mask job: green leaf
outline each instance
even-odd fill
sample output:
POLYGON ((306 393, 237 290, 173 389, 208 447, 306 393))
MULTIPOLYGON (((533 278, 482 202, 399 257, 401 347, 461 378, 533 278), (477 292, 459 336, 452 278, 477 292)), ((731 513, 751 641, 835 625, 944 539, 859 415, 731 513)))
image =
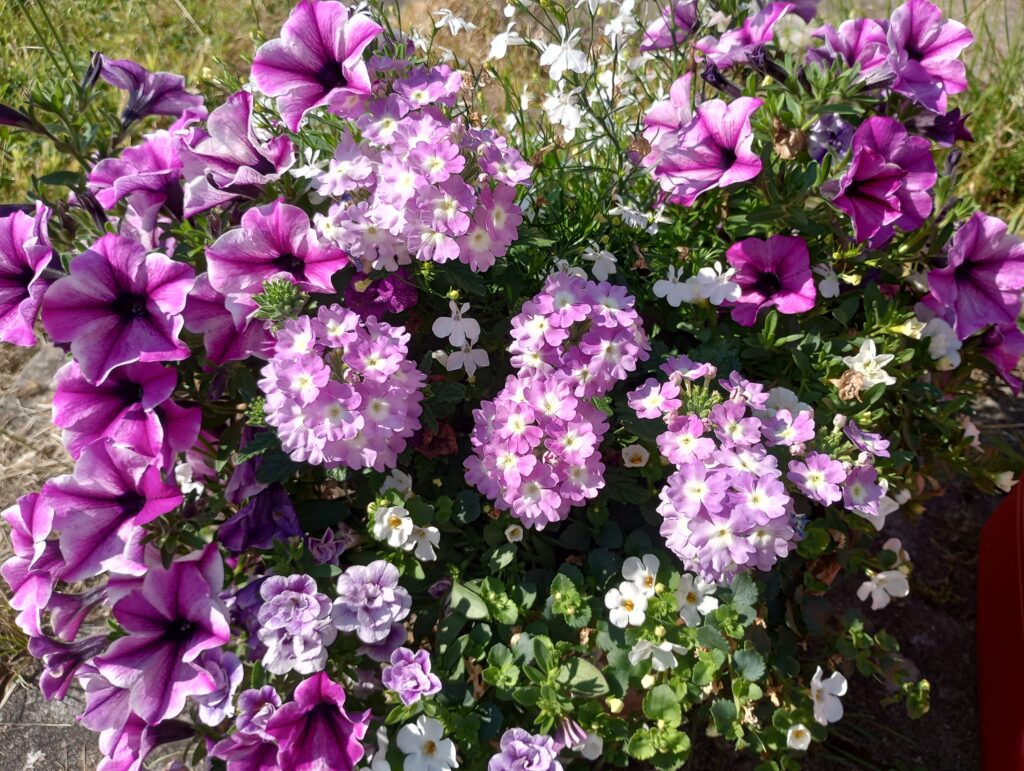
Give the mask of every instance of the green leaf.
POLYGON ((763 658, 760 653, 752 649, 740 649, 735 652, 733 656, 733 661, 741 676, 748 681, 755 681, 759 679, 764 675, 765 669, 765 663, 763 658))
POLYGON ((280 450, 269 450, 263 456, 262 461, 255 474, 256 481, 267 484, 284 481, 293 476, 300 467, 300 464, 296 463, 286 454, 280 450))
POLYGON ((475 493, 469 490, 463 490, 456 497, 453 503, 452 512, 452 521, 457 524, 464 525, 471 523, 480 517, 482 510, 479 496, 475 493))
POLYGON ((488 618, 488 606, 479 594, 458 582, 452 584, 451 595, 451 606, 453 610, 472 620, 482 620, 488 618))
POLYGON ((731 700, 717 699, 713 701, 711 708, 711 714, 718 732, 723 735, 727 735, 731 733, 731 729, 737 718, 737 711, 736 706, 731 700))
POLYGON ((631 756, 639 760, 648 760, 656 754, 656 748, 651 729, 641 728, 632 736, 626 746, 626 752, 631 756))
POLYGON ((649 691, 644 698, 643 709, 645 716, 654 721, 661 721, 664 725, 672 727, 678 726, 682 719, 682 711, 677 695, 671 687, 665 684, 661 684, 649 691))
POLYGON ((252 458, 263 454, 272 449, 280 450, 280 443, 276 432, 272 431, 261 431, 254 436, 244 447, 236 452, 236 462, 240 464, 252 458))
POLYGON ((608 683, 601 671, 593 664, 585 659, 575 658, 564 664, 559 670, 558 681, 566 684, 571 691, 581 695, 594 697, 606 694, 609 689, 608 683))
POLYGON ((718 629, 708 624, 705 624, 697 629, 697 640, 699 644, 705 647, 719 650, 727 653, 730 647, 724 637, 718 629))

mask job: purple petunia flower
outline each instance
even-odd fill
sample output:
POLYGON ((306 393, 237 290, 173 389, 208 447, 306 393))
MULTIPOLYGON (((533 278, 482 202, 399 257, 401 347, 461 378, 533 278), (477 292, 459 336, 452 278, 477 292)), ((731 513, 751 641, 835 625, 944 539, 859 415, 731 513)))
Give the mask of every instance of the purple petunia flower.
POLYGON ((342 686, 330 680, 322 671, 305 680, 295 688, 294 701, 285 704, 276 711, 268 722, 267 731, 277 742, 280 749, 277 761, 281 768, 302 771, 332 768, 341 771, 351 771, 365 753, 361 742, 369 726, 370 711, 349 714, 344 707, 346 695, 342 686))
POLYGON ((697 28, 699 21, 696 0, 670 0, 669 4, 662 10, 658 18, 649 25, 645 30, 639 51, 663 50, 679 46, 685 38, 697 28))
POLYGON ((980 353, 992 362, 997 372, 1007 383, 1016 396, 1020 394, 1022 386, 1021 380, 1013 374, 1024 353, 1024 336, 1017 326, 1016 322, 996 324, 985 331, 981 338, 980 353))
POLYGON ((184 499, 179 488, 163 481, 160 470, 151 459, 106 439, 95 442, 84 449, 75 465, 74 475, 59 476, 44 485, 43 494, 55 511, 54 526, 60 533, 60 549, 66 563, 59 573, 61 579, 68 582, 84 579, 112 569, 137 575, 141 567, 131 552, 140 547, 139 540, 144 533, 141 526, 178 507, 184 499))
POLYGON ((830 65, 838 60, 845 68, 859 67, 859 79, 873 83, 892 77, 888 65, 889 51, 885 27, 874 19, 861 19, 846 20, 836 28, 829 24, 823 25, 813 33, 815 38, 821 38, 822 46, 809 48, 807 61, 830 65))
POLYGON ((241 219, 241 227, 228 231, 206 249, 209 282, 216 291, 228 295, 235 293, 258 294, 265 282, 274 279, 290 280, 306 291, 334 292, 330 277, 348 264, 348 256, 334 245, 320 243, 305 211, 278 200, 264 206, 247 210, 241 219))
POLYGON ((718 67, 724 69, 747 61, 747 56, 753 49, 772 42, 774 35, 774 27, 788 11, 793 10, 794 4, 786 2, 771 2, 755 14, 746 18, 739 29, 729 30, 719 37, 706 36, 696 42, 695 48, 718 67))
POLYGON ((178 380, 175 370, 157 363, 136 362, 115 369, 99 387, 89 383, 82 374, 78 363, 71 361, 64 365, 55 375, 56 387, 53 399, 53 423, 64 429, 63 442, 72 458, 77 458, 85 447, 98 439, 110 438, 142 455, 158 459, 161 466, 168 469, 174 456, 193 447, 199 435, 201 412, 198 408, 184 408, 170 399, 178 380))
POLYGON ((31 493, 23 496, 0 515, 10 528, 9 535, 14 554, 0 566, 0 573, 11 589, 9 604, 19 612, 15 620, 19 627, 29 635, 42 636, 41 614, 50 601, 55 581, 54 573, 63 565, 56 539, 48 539, 52 531, 54 512, 46 498, 38 493, 31 493))
POLYGON ((408 705, 415 703, 422 697, 432 695, 441 691, 441 681, 437 676, 432 674, 429 653, 422 649, 414 652, 410 649, 402 647, 394 651, 390 658, 390 665, 383 669, 382 681, 385 687, 398 694, 403 704, 408 705))
POLYGON ((39 688, 47 700, 63 700, 78 675, 91 666, 89 662, 105 650, 109 642, 106 635, 94 635, 72 643, 68 643, 42 636, 31 636, 28 645, 29 653, 42 662, 44 668, 39 677, 39 688))
POLYGON ((963 50, 972 44, 974 38, 969 29, 957 21, 945 20, 939 8, 927 0, 909 0, 893 12, 888 25, 889 66, 895 75, 893 89, 936 113, 947 112, 947 96, 965 91, 967 87, 966 67, 958 58, 963 50))
POLYGON ((283 541, 303 534, 294 507, 288 494, 282 485, 276 483, 249 498, 244 507, 218 528, 218 539, 229 551, 239 554, 252 549, 270 550, 276 540, 283 541))
POLYGON ((522 728, 514 727, 505 731, 500 740, 500 752, 489 759, 486 771, 562 771, 562 765, 557 759, 558 750, 552 737, 532 734, 522 728))
POLYGON ((294 147, 290 138, 281 135, 263 143, 255 134, 252 122, 252 94, 240 90, 229 97, 223 104, 212 111, 207 121, 206 132, 197 132, 179 151, 184 174, 188 180, 184 194, 184 215, 188 217, 238 198, 256 196, 267 183, 277 179, 295 163, 294 147))
POLYGON ((889 458, 890 454, 889 450, 890 442, 879 433, 864 431, 855 420, 848 420, 843 429, 846 436, 859 451, 864 452, 876 457, 889 458))
POLYGON ((810 268, 807 246, 801 237, 775 235, 766 239, 748 238, 734 244, 727 250, 727 261, 737 270, 732 280, 740 286, 741 293, 732 310, 732 318, 742 326, 753 326, 760 310, 774 306, 781 314, 797 314, 811 309, 815 306, 816 292, 810 268))
POLYGON ((904 126, 893 117, 875 116, 865 121, 856 131, 852 140, 852 156, 849 167, 840 179, 826 182, 821 189, 834 205, 852 218, 857 241, 869 241, 874 247, 884 243, 892 237, 894 226, 908 232, 920 227, 932 211, 933 203, 929 191, 936 183, 937 175, 929 141, 922 137, 910 136, 904 126))
POLYGON ((418 294, 405 268, 399 267, 398 271, 373 281, 363 273, 354 274, 345 289, 344 298, 345 306, 363 317, 374 316, 379 319, 388 313, 396 314, 416 305, 418 300, 418 294))
POLYGON ((128 634, 118 640, 95 662, 99 672, 115 686, 130 690, 130 709, 151 726, 180 713, 188 697, 209 695, 217 689, 215 679, 196 662, 203 651, 222 646, 230 640, 227 610, 218 595, 223 585, 223 566, 215 545, 210 545, 204 550, 176 560, 166 569, 159 565, 151 566, 140 584, 116 602, 112 614, 128 634))
POLYGON ((300 674, 309 674, 323 669, 327 659, 327 647, 335 640, 337 632, 331 621, 331 603, 328 597, 318 591, 314 579, 307 575, 296 574, 287 577, 272 575, 260 584, 260 595, 264 602, 258 612, 257 619, 260 625, 258 636, 267 649, 263 657, 263 664, 270 673, 281 675, 294 671, 300 674))
POLYGON ((198 713, 200 721, 207 725, 216 726, 234 714, 233 696, 241 682, 244 674, 241 661, 235 654, 220 648, 214 648, 203 652, 197 662, 198 666, 207 672, 214 680, 214 689, 211 693, 194 696, 199 706, 198 713))
POLYGON ((122 113, 122 126, 126 128, 136 121, 149 115, 160 115, 179 116, 189 110, 203 110, 203 97, 186 91, 184 78, 179 75, 163 72, 150 72, 136 62, 129 60, 113 60, 101 55, 99 74, 105 81, 118 88, 128 92, 128 101, 122 113))
POLYGON ((253 355, 265 359, 273 349, 273 339, 264 322, 256 317, 258 306, 248 296, 237 294, 224 296, 210 285, 208 273, 203 273, 197 277, 194 288, 189 294, 183 313, 185 329, 203 335, 203 343, 210 361, 216 365, 246 359, 253 355))
POLYGON ((951 309, 955 316, 954 329, 961 340, 991 324, 1014 324, 1021 309, 1020 291, 1024 286, 1024 241, 1009 233, 1005 222, 977 211, 954 234, 947 247, 947 262, 944 268, 932 270, 928 275, 928 282, 935 305, 951 309))
POLYGON ((34 217, 18 210, 0 219, 0 341, 26 347, 33 346, 37 342, 34 327, 43 295, 51 283, 44 275, 53 255, 48 235, 48 226, 51 210, 39 202, 34 217))
POLYGON ((337 588, 338 596, 335 600, 332 615, 333 622, 340 630, 348 632, 355 631, 360 640, 366 643, 376 643, 386 640, 392 632, 393 624, 402 621, 410 614, 411 598, 407 590, 398 584, 399 572, 395 566, 383 560, 376 560, 365 566, 357 565, 350 566, 338 579, 337 588))
POLYGON ((138 361, 177 361, 188 357, 188 347, 177 338, 183 326, 182 312, 188 293, 194 283, 194 273, 191 267, 158 253, 146 254, 145 248, 133 240, 111 234, 103 235, 90 249, 72 259, 69 275, 56 281, 44 298, 42 316, 47 332, 57 342, 70 342, 72 353, 86 379, 96 384, 101 384, 115 367, 138 361))
POLYGON ((362 57, 363 51, 383 29, 362 12, 349 15, 349 10, 339 1, 302 0, 291 12, 282 29, 281 36, 262 45, 255 55, 251 72, 253 83, 265 94, 278 98, 278 108, 288 128, 296 132, 303 118, 309 111, 322 106, 333 112, 344 108, 350 99, 369 95, 371 88, 370 77, 362 57))
POLYGON ((674 135, 659 137, 657 147, 643 159, 643 164, 652 168, 652 172, 670 201, 690 207, 699 195, 713 188, 722 188, 752 179, 760 173, 762 166, 760 158, 752 151, 753 133, 750 123, 751 116, 762 104, 761 100, 742 96, 729 104, 717 98, 699 104, 694 119, 682 126, 674 135))

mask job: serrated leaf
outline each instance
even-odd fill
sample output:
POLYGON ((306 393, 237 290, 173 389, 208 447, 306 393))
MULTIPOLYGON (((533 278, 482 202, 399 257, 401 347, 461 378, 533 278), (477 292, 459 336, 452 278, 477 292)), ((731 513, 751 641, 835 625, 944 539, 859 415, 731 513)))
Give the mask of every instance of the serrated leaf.
POLYGON ((749 649, 740 649, 735 652, 733 656, 733 661, 741 676, 748 681, 755 681, 761 678, 765 672, 765 663, 763 658, 760 653, 755 650, 749 649))
POLYGON ((699 644, 707 648, 728 652, 729 646, 727 641, 718 629, 708 624, 705 624, 697 629, 697 640, 699 644))
POLYGON ((626 751, 629 755, 638 760, 648 760, 656 754, 656 747, 651 729, 641 728, 632 736, 626 746, 626 751))

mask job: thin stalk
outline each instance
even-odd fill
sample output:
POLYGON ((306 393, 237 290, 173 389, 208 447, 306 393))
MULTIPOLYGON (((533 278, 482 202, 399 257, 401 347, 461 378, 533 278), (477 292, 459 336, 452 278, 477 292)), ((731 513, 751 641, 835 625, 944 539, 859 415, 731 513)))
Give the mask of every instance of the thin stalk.
MULTIPOLYGON (((58 72, 63 72, 63 68, 61 64, 54 53, 45 36, 29 12, 27 0, 17 0, 25 17, 39 41, 40 45, 52 62, 58 72)), ((73 71, 70 76, 74 77, 73 71)))
POLYGON ((37 0, 37 5, 41 12, 47 26, 50 30, 60 49, 62 54, 68 65, 73 77, 77 77, 77 74, 74 62, 69 52, 64 43, 63 37, 57 31, 46 8, 46 4, 45 0, 37 0))

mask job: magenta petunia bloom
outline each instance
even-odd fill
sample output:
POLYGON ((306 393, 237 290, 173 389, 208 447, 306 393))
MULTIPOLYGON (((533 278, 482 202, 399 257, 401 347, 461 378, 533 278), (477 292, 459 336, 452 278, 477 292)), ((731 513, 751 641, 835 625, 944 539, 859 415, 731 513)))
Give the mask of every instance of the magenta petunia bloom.
POLYGON ((342 250, 330 244, 321 244, 311 226, 305 210, 278 200, 264 206, 247 210, 241 219, 241 227, 227 232, 206 249, 210 285, 221 294, 258 294, 265 282, 272 279, 290 280, 306 291, 334 292, 330 277, 348 264, 348 257, 342 250))
POLYGON ((118 88, 128 92, 128 101, 122 113, 122 125, 126 127, 138 120, 149 115, 167 115, 177 117, 188 111, 203 111, 203 97, 186 91, 184 78, 176 74, 164 72, 150 72, 136 62, 129 60, 113 60, 101 55, 99 74, 105 81, 118 88))
POLYGON ((106 635, 94 635, 78 641, 68 643, 42 636, 33 636, 29 639, 28 648, 31 655, 43 663, 43 669, 39 677, 39 688, 47 700, 63 700, 79 674, 91 662, 94 657, 105 650, 109 642, 106 635))
POLYGON ((822 185, 822 191, 836 207, 848 214, 853 221, 855 238, 859 241, 869 241, 872 246, 883 244, 892 237, 894 226, 908 232, 920 227, 931 213, 934 204, 929 192, 936 182, 937 174, 929 141, 923 137, 911 136, 900 122, 890 117, 876 116, 866 120, 856 131, 852 140, 852 155, 849 167, 839 180, 832 180, 822 185))
POLYGON ((41 635, 41 614, 50 600, 55 580, 54 573, 63 564, 56 540, 48 539, 52 531, 54 512, 46 498, 38 493, 32 493, 23 496, 12 506, 0 514, 10 529, 9 536, 14 554, 0 566, 0 573, 13 592, 8 599, 10 606, 19 612, 16 618, 17 625, 28 634, 35 636, 41 635))
POLYGON ((859 77, 864 80, 872 81, 892 77, 888 65, 889 52, 886 29, 882 24, 874 19, 847 19, 836 28, 829 24, 823 25, 813 33, 815 38, 820 38, 822 42, 821 46, 809 48, 807 57, 809 61, 829 65, 839 60, 845 67, 859 66, 859 77))
POLYGON ((267 358, 272 351, 274 341, 264 322, 255 316, 258 306, 248 296, 237 294, 227 296, 220 294, 210 285, 208 274, 204 273, 197 277, 195 285, 188 297, 184 311, 185 328, 192 332, 203 334, 203 343, 210 361, 217 365, 254 356, 267 358))
POLYGON ((54 526, 60 533, 60 549, 66 563, 58 577, 69 582, 84 579, 112 569, 133 574, 140 570, 134 551, 143 533, 141 526, 177 508, 183 500, 178 486, 164 482, 159 469, 151 460, 107 439, 90 444, 79 457, 72 475, 59 476, 44 485, 43 494, 55 511, 54 526))
POLYGON ((205 550, 174 561, 169 568, 151 566, 140 584, 116 602, 112 614, 128 634, 114 642, 106 653, 96 659, 97 669, 112 685, 130 690, 129 704, 132 710, 150 726, 181 713, 187 697, 210 695, 218 689, 215 678, 199 666, 197 660, 202 652, 225 645, 230 639, 227 608, 218 596, 223 584, 223 566, 215 545, 210 545, 205 550))
POLYGON ((653 173, 671 202, 691 206, 699 195, 713 188, 720 188, 752 179, 760 173, 762 166, 761 159, 751 150, 754 136, 750 122, 751 116, 762 104, 760 99, 741 97, 730 103, 715 99, 704 102, 697 108, 696 117, 680 129, 673 143, 670 139, 659 138, 659 151, 656 158, 649 156, 643 160, 646 166, 654 164, 653 173))
POLYGON ((350 99, 370 95, 371 82, 362 54, 371 41, 382 31, 381 27, 361 12, 349 16, 349 10, 341 3, 330 0, 302 0, 291 12, 282 29, 281 36, 262 45, 255 55, 251 72, 253 83, 265 94, 278 98, 278 108, 288 128, 297 132, 302 118, 311 110, 325 105, 330 111, 342 109, 350 99))
POLYGON ((734 244, 727 250, 727 261, 737 270, 732 280, 740 286, 741 293, 732 310, 732 318, 742 326, 753 326, 760 310, 774 306, 782 314, 795 314, 810 310, 815 306, 816 293, 809 262, 809 253, 803 238, 775 234, 767 239, 748 238, 734 244))
POLYGON ((280 749, 277 762, 284 769, 291 771, 351 771, 365 754, 361 741, 369 728, 370 711, 349 714, 344 707, 346 695, 342 686, 330 680, 326 673, 320 672, 306 679, 295 688, 294 701, 285 704, 275 711, 265 729, 277 742, 280 749))
POLYGON ((1013 374, 1024 353, 1024 336, 1017 326, 1016 322, 998 324, 988 329, 981 337, 980 353, 991 361, 997 372, 1007 383, 1015 395, 1020 395, 1022 388, 1022 380, 1013 374))
POLYGON ((47 333, 57 342, 70 342, 72 354, 79 364, 83 375, 91 382, 101 384, 115 367, 138 361, 177 361, 188 357, 189 348, 177 338, 183 326, 182 312, 187 296, 195 281, 192 267, 158 253, 146 254, 145 248, 133 240, 107 233, 88 250, 72 259, 69 276, 59 279, 45 295, 42 314, 47 333))
POLYGON ((725 69, 747 61, 748 54, 755 48, 772 42, 774 35, 774 27, 787 13, 794 9, 794 4, 786 2, 772 2, 753 15, 746 18, 739 29, 729 30, 719 37, 706 36, 696 42, 695 47, 719 68, 725 69))
POLYGON ((967 87, 966 67, 958 58, 963 50, 973 43, 973 35, 967 27, 957 21, 945 20, 939 8, 927 0, 910 0, 893 11, 888 27, 889 65, 895 75, 893 89, 938 114, 947 112, 947 96, 965 91, 967 87))
POLYGON ((659 17, 646 28, 639 51, 662 50, 672 48, 681 44, 683 40, 697 28, 699 21, 696 0, 670 0, 669 4, 663 8, 659 17))
POLYGON ((167 468, 175 454, 186 451, 194 445, 199 433, 201 414, 197 408, 183 408, 169 399, 177 384, 177 375, 174 369, 155 363, 134 363, 115 369, 100 386, 94 385, 84 378, 77 363, 72 361, 64 365, 56 375, 56 387, 53 399, 53 423, 64 430, 63 439, 66 449, 76 459, 88 444, 102 438, 110 438, 142 455, 160 460, 160 466, 167 468))
POLYGON ((188 217, 240 197, 251 197, 259 193, 267 183, 277 179, 295 163, 294 147, 290 138, 281 136, 263 142, 256 136, 252 123, 252 94, 240 90, 229 97, 223 104, 212 111, 207 121, 206 132, 197 131, 186 145, 180 148, 181 161, 187 181, 184 196, 184 215, 188 217))
POLYGON ((947 262, 944 268, 932 270, 928 275, 929 288, 938 305, 951 309, 955 315, 954 329, 961 340, 991 324, 1014 324, 1021 309, 1021 290, 1024 286, 1024 241, 1009 233, 1006 224, 998 218, 977 212, 954 233, 947 247, 947 262))
POLYGON ((37 343, 34 327, 43 295, 51 283, 44 275, 53 255, 47 228, 52 211, 41 203, 37 203, 34 217, 18 210, 0 220, 0 341, 28 347, 37 343))
POLYGON ((345 306, 364 318, 371 316, 381 319, 388 313, 400 313, 408 308, 416 305, 418 298, 416 287, 411 281, 407 270, 400 266, 396 272, 390 273, 379 279, 373 280, 363 273, 354 274, 345 289, 344 296, 345 306))

